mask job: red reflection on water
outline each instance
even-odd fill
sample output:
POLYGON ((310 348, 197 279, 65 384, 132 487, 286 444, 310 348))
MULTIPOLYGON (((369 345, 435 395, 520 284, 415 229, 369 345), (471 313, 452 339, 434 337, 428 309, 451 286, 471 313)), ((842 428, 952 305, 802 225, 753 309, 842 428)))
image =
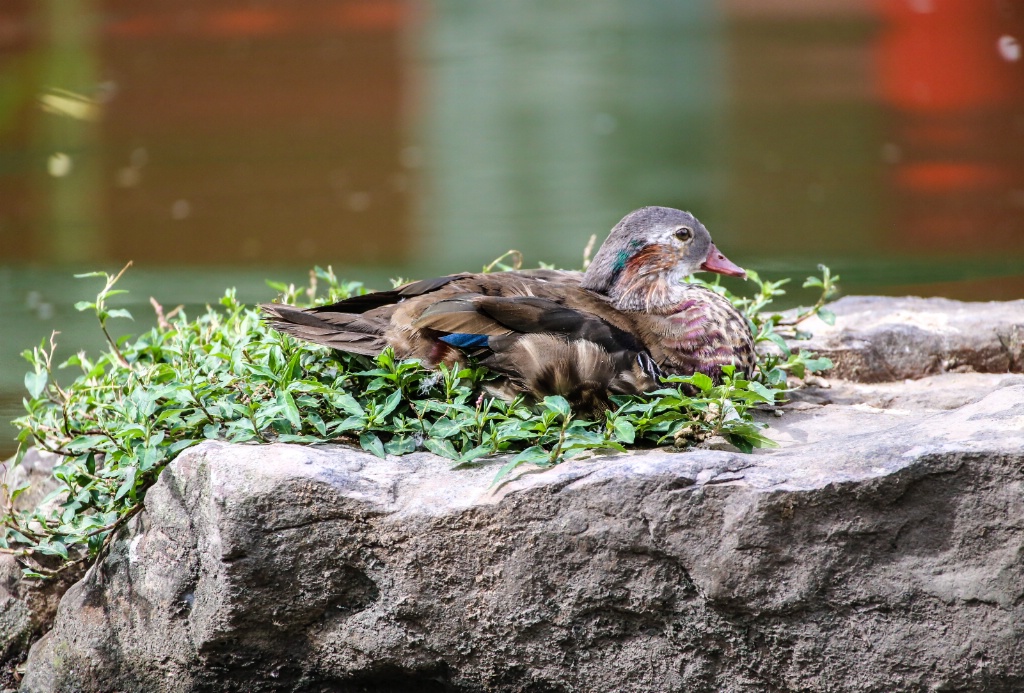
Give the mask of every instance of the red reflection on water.
POLYGON ((977 188, 990 188, 1003 186, 1007 180, 1006 172, 995 167, 968 163, 943 162, 900 165, 892 175, 898 186, 930 193, 946 193, 977 188))
POLYGON ((1024 185, 1024 59, 1019 50, 1024 38, 1024 4, 989 0, 876 0, 884 27, 876 46, 877 82, 882 103, 890 109, 888 157, 891 206, 896 233, 888 236, 895 245, 914 251, 959 252, 969 248, 964 239, 984 235, 985 243, 978 249, 989 252, 1024 247, 1024 207, 1020 206, 1024 185))
POLYGON ((325 14, 324 20, 333 20, 335 26, 348 28, 368 30, 384 30, 393 29, 401 25, 407 18, 409 4, 401 2, 387 2, 366 1, 362 2, 353 2, 341 5, 325 14))
POLYGON ((230 37, 234 36, 257 37, 288 31, 292 25, 290 13, 267 9, 246 7, 210 12, 201 28, 201 32, 216 37, 230 37))
POLYGON ((106 215, 111 232, 107 254, 152 263, 401 263, 410 253, 410 173, 401 165, 403 84, 398 35, 406 4, 392 0, 305 0, 293 3, 255 3, 236 0, 176 0, 174 4, 120 0, 107 0, 100 45, 105 75, 119 87, 105 114, 101 135, 107 164, 106 215))
POLYGON ((105 35, 129 38, 146 38, 172 35, 216 39, 325 34, 340 31, 371 32, 396 30, 407 18, 408 3, 395 0, 350 0, 346 2, 336 2, 326 6, 320 3, 281 7, 253 7, 247 4, 223 8, 212 8, 184 17, 180 7, 162 11, 150 7, 134 4, 118 7, 108 14, 102 30, 105 35))
POLYGON ((962 110, 1011 102, 1012 89, 1019 86, 1020 67, 1002 57, 998 48, 999 38, 1015 27, 1020 28, 1020 20, 1000 8, 1011 5, 987 0, 879 0, 886 27, 878 46, 881 67, 880 82, 885 100, 898 108, 925 112, 962 110))

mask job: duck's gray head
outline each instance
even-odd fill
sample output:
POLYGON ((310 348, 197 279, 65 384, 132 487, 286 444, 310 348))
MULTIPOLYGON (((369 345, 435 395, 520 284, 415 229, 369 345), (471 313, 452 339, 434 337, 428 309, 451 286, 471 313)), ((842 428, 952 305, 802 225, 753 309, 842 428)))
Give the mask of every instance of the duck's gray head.
POLYGON ((746 277, 745 271, 730 261, 716 248, 703 224, 688 212, 671 208, 651 206, 636 210, 625 216, 612 230, 587 269, 582 284, 585 288, 608 295, 619 302, 627 294, 647 294, 651 297, 642 301, 648 305, 667 288, 678 283, 684 277, 699 271, 710 271, 732 276, 746 277))

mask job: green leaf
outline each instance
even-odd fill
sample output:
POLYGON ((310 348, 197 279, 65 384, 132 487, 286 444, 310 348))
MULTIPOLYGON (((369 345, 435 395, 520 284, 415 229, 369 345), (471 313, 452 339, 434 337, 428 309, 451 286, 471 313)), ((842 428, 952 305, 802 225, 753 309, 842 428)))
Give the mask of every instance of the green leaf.
POLYGON ((336 407, 341 409, 354 416, 361 417, 365 417, 366 413, 362 406, 348 393, 339 393, 331 397, 331 403, 336 407))
POLYGON ((396 436, 386 443, 384 447, 387 454, 397 455, 401 455, 413 452, 418 448, 417 443, 415 438, 411 436, 396 436))
POLYGON ((550 453, 540 446, 532 446, 516 455, 504 465, 499 470, 492 482, 492 486, 496 485, 517 468, 523 464, 532 463, 545 462, 549 461, 550 453))
POLYGON ((778 386, 784 389, 786 384, 786 379, 787 379, 785 371, 778 367, 770 369, 770 370, 765 377, 769 385, 773 387, 778 386))
POLYGON ((73 304, 76 311, 82 312, 86 310, 95 309, 97 305, 93 302, 84 301, 80 301, 73 304))
POLYGON ((379 437, 375 434, 371 432, 365 432, 359 435, 360 445, 362 449, 375 455, 381 458, 386 458, 386 453, 384 447, 379 437))
POLYGON ((167 456, 171 457, 183 450, 194 445, 201 441, 194 439, 187 438, 176 441, 167 447, 167 456))
POLYGON ((636 434, 636 428, 629 420, 623 417, 617 417, 613 425, 613 428, 616 440, 623 443, 630 444, 634 443, 636 434))
POLYGON ((37 372, 29 372, 25 374, 24 381, 25 386, 29 393, 34 399, 38 399, 44 391, 48 381, 48 373, 44 370, 37 372))
POLYGON ((724 433, 727 440, 742 451, 748 453, 752 452, 753 448, 772 447, 770 448, 778 447, 777 443, 755 431, 750 431, 736 432, 728 431, 724 433))
POLYGON ((301 361, 302 351, 296 351, 291 358, 281 377, 281 382, 288 382, 296 380, 300 378, 302 374, 301 361))
POLYGON ((260 376, 272 382, 277 383, 279 379, 278 375, 271 369, 267 366, 263 364, 246 364, 247 371, 251 374, 260 376))
POLYGON ((543 406, 549 410, 555 412, 564 418, 570 416, 571 412, 571 408, 567 400, 561 396, 556 395, 554 396, 548 396, 543 399, 543 406))
POLYGON ((51 541, 37 545, 36 550, 45 555, 57 555, 66 560, 68 559, 68 552, 64 543, 57 540, 51 540, 51 541))
POLYGON ((402 392, 399 390, 395 390, 387 399, 381 409, 376 412, 376 417, 379 419, 387 416, 391 414, 402 400, 402 392))
POLYGON ((714 384, 713 380, 708 375, 698 372, 683 380, 686 380, 703 392, 707 392, 713 388, 714 384))
POLYGON ((320 415, 316 411, 311 411, 306 414, 306 419, 323 439, 327 436, 326 424, 320 415))
POLYGON ((821 357, 817 358, 808 358, 804 360, 805 367, 812 372, 819 372, 831 369, 833 367, 833 363, 828 357, 821 357))
POLYGON ((19 496, 31 487, 28 482, 24 482, 15 488, 10 492, 10 500, 12 504, 16 501, 19 496))
POLYGON ((443 440, 435 438, 429 438, 424 441, 424 447, 435 454, 446 458, 454 460, 460 458, 451 442, 448 440, 443 440))
POLYGON ((788 356, 791 353, 789 347, 781 336, 773 332, 763 335, 763 338, 775 344, 781 350, 783 354, 788 356))
POLYGON ((776 390, 769 389, 760 383, 755 381, 750 381, 747 385, 747 387, 750 391, 756 393, 764 401, 770 403, 774 403, 777 392, 776 390))
POLYGON ((26 536, 17 530, 11 527, 7 527, 5 530, 5 539, 22 544, 28 544, 32 543, 26 536))
POLYGON ((365 427, 367 420, 363 417, 349 417, 339 422, 331 425, 329 429, 332 435, 336 435, 350 431, 359 430, 365 427))
POLYGON ((835 314, 831 311, 824 308, 818 309, 818 317, 824 322, 829 325, 834 325, 836 318, 835 314))
POLYGON ((161 449, 155 447, 156 443, 151 443, 149 447, 144 448, 140 458, 139 471, 145 472, 157 465, 162 459, 161 449))
POLYGON ((447 419, 440 419, 433 424, 429 430, 429 435, 433 438, 437 438, 442 439, 447 438, 461 431, 463 424, 458 421, 447 419))
POLYGON ((277 399, 279 405, 281 405, 284 416, 295 431, 301 431, 301 417, 292 394, 286 390, 280 390, 277 399))
POLYGON ((461 464, 467 464, 490 454, 490 447, 486 445, 480 445, 469 450, 460 455, 457 460, 461 464))
POLYGON ((282 434, 278 436, 278 441, 284 443, 309 444, 321 442, 321 439, 316 436, 306 435, 282 434))
POLYGON ((125 471, 124 481, 122 482, 117 491, 114 498, 115 501, 120 499, 133 490, 136 482, 137 474, 138 469, 134 466, 129 466, 125 471))
POLYGON ((788 364, 789 370, 796 378, 803 379, 806 374, 806 367, 804 362, 798 358, 796 359, 791 359, 788 364))
POLYGON ((87 435, 76 437, 66 444, 67 449, 72 452, 79 453, 90 449, 101 448, 110 443, 109 438, 104 435, 87 435))
POLYGON ((134 319, 131 314, 127 309, 112 309, 107 312, 108 317, 134 319))

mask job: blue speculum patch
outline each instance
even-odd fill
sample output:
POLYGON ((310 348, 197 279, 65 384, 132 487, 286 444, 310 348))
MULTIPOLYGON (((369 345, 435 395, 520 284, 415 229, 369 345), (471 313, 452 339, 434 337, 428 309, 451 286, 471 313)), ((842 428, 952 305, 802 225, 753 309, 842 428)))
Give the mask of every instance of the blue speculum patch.
POLYGON ((481 347, 487 347, 489 338, 488 335, 467 334, 463 333, 457 333, 439 337, 441 341, 458 348, 481 347))

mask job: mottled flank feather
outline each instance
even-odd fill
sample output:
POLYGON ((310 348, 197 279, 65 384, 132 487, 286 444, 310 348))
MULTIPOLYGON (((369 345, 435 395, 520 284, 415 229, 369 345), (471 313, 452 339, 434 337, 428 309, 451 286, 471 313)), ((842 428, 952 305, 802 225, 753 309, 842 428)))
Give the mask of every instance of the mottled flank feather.
POLYGON ((750 374, 756 362, 753 340, 746 318, 724 297, 701 286, 685 284, 684 297, 675 311, 663 314, 651 314, 635 320, 641 341, 651 346, 652 355, 664 372, 681 375, 689 375, 696 372, 705 373, 717 381, 722 376, 722 366, 734 364, 739 372, 750 374))
POLYGON ((374 355, 390 345, 400 358, 418 358, 428 366, 466 364, 472 358, 505 377, 488 385, 493 393, 504 397, 561 395, 582 412, 598 412, 607 407, 609 394, 636 394, 658 388, 660 375, 705 373, 717 380, 728 363, 749 374, 754 364, 753 340, 746 320, 726 299, 704 288, 683 283, 681 278, 702 269, 740 275, 744 273, 716 250, 706 229, 690 213, 650 206, 629 214, 614 228, 585 273, 550 270, 448 275, 305 310, 271 303, 262 306, 272 326, 295 337, 351 353, 374 355))

